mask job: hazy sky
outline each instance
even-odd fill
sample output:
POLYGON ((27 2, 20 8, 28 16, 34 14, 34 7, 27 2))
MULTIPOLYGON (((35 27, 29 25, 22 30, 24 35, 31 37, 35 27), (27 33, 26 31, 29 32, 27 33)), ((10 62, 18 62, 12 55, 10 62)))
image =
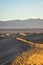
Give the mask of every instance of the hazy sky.
POLYGON ((4 20, 15 19, 22 19, 35 18, 43 18, 43 0, 0 0, 0 20, 4 20))

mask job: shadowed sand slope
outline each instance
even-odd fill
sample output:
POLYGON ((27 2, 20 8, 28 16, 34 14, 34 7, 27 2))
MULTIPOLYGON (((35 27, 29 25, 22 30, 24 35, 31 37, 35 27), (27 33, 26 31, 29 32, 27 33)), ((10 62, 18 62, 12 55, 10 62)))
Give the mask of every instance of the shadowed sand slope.
POLYGON ((28 40, 32 42, 43 42, 43 33, 38 34, 36 33, 30 33, 26 36, 22 36, 24 37, 20 36, 20 38, 22 38, 28 40))

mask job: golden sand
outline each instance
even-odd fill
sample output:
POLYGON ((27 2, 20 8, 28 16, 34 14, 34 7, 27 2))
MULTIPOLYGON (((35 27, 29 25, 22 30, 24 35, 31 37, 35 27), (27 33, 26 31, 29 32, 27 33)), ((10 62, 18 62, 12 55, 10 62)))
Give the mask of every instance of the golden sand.
POLYGON ((14 58, 12 61, 12 64, 10 65, 43 65, 43 49, 39 49, 41 50, 37 49, 36 50, 34 49, 35 50, 32 49, 30 50, 28 50, 20 55, 21 56, 17 56, 15 60, 14 58))

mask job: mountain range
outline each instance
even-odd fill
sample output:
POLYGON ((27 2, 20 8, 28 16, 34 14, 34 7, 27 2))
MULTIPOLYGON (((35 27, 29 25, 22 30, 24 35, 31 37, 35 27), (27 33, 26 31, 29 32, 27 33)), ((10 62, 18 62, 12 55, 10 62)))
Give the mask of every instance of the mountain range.
POLYGON ((43 29, 43 19, 28 19, 24 20, 14 20, 4 21, 0 21, 0 28, 15 28, 13 29, 18 28, 23 28, 21 29, 25 28, 27 29, 28 28, 32 28, 30 29, 36 28, 43 29))

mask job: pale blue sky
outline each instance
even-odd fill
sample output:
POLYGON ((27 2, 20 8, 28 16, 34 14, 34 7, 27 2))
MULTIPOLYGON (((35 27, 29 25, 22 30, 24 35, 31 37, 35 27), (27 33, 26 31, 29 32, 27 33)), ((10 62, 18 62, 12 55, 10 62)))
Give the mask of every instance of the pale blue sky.
POLYGON ((36 18, 43 18, 43 0, 0 0, 0 20, 9 20, 14 19, 12 20, 19 19, 23 19, 36 18))

